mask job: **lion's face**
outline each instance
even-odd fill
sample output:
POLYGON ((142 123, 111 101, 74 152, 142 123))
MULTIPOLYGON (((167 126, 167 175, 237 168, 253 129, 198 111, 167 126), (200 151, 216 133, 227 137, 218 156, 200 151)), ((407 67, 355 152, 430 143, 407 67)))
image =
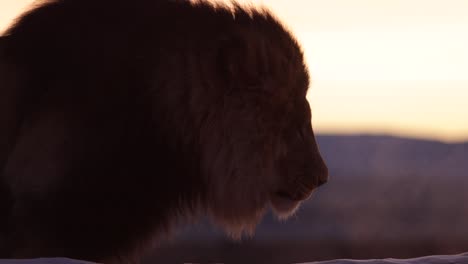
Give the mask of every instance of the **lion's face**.
POLYGON ((208 170, 208 192, 207 199, 208 207, 216 222, 220 223, 232 236, 237 237, 244 233, 251 234, 266 210, 270 206, 279 218, 286 218, 295 212, 302 201, 308 198, 315 188, 325 183, 328 177, 328 170, 318 150, 311 124, 310 108, 304 96, 294 107, 293 112, 282 117, 269 106, 265 106, 267 110, 261 107, 265 100, 256 100, 254 110, 246 105, 237 107, 228 104, 237 101, 231 98, 225 102, 225 111, 222 115, 223 127, 210 136, 210 143, 207 143, 210 160, 205 160, 205 165, 208 170))
POLYGON ((272 86, 257 89, 251 86, 241 87, 242 79, 236 83, 215 103, 218 110, 208 115, 203 126, 202 143, 205 151, 204 166, 207 183, 207 207, 216 222, 222 225, 234 237, 240 237, 243 233, 252 234, 253 229, 270 206, 280 219, 292 215, 301 202, 309 197, 313 190, 327 181, 328 172, 318 150, 311 124, 311 111, 306 98, 308 83, 308 73, 301 59, 288 63, 289 71, 283 71, 286 75, 280 74, 280 67, 268 77, 264 78, 264 85, 272 86))

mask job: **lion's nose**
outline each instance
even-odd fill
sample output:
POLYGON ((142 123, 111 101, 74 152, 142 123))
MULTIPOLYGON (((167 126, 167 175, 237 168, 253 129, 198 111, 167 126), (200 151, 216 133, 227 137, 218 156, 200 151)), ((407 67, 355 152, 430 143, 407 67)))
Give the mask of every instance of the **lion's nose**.
POLYGON ((321 162, 320 168, 318 169, 317 176, 317 187, 322 185, 328 182, 329 175, 329 171, 328 168, 323 160, 321 162))
POLYGON ((311 184, 315 187, 318 187, 326 183, 327 183, 329 175, 329 171, 327 166, 320 152, 316 141, 313 135, 310 139, 311 147, 309 151, 310 155, 309 172, 311 177, 309 177, 309 181, 314 181, 308 183, 311 184))

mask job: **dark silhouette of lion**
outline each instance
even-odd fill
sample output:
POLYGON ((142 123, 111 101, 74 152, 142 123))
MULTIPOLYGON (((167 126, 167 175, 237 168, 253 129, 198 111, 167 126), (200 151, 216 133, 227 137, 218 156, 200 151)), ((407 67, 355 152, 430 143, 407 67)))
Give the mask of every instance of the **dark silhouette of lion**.
POLYGON ((233 238, 251 233, 269 205, 281 217, 287 217, 317 187, 327 181, 327 170, 316 145, 310 121, 311 115, 306 96, 309 78, 301 50, 295 39, 268 11, 200 2, 160 0, 58 0, 45 3, 22 16, 0 40, 0 170, 1 174, 0 257, 20 258, 61 256, 109 263, 136 261, 141 253, 166 235, 173 225, 206 213, 233 238))

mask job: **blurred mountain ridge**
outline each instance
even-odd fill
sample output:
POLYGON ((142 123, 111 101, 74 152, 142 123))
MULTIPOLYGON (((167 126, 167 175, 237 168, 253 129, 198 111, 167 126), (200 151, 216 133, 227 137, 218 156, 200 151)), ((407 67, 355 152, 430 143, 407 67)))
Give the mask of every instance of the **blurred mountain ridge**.
POLYGON ((321 151, 331 170, 343 171, 348 171, 352 175, 357 173, 374 174, 381 176, 396 176, 409 173, 418 174, 423 174, 433 176, 439 176, 446 175, 450 177, 459 176, 468 176, 468 142, 451 144, 435 141, 387 136, 357 135, 353 136, 349 135, 320 135, 316 137, 321 151))

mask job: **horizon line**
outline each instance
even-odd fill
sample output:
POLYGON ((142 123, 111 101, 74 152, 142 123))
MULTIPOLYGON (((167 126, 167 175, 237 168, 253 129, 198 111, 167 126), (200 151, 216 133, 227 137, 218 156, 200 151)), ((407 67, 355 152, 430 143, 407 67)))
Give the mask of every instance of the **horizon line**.
POLYGON ((422 141, 436 142, 451 145, 464 144, 468 144, 468 137, 465 139, 450 140, 444 139, 438 138, 440 137, 420 136, 402 133, 380 132, 367 132, 359 131, 355 132, 333 131, 314 131, 316 137, 325 136, 341 136, 346 137, 344 136, 351 137, 385 137, 403 139, 422 141))

